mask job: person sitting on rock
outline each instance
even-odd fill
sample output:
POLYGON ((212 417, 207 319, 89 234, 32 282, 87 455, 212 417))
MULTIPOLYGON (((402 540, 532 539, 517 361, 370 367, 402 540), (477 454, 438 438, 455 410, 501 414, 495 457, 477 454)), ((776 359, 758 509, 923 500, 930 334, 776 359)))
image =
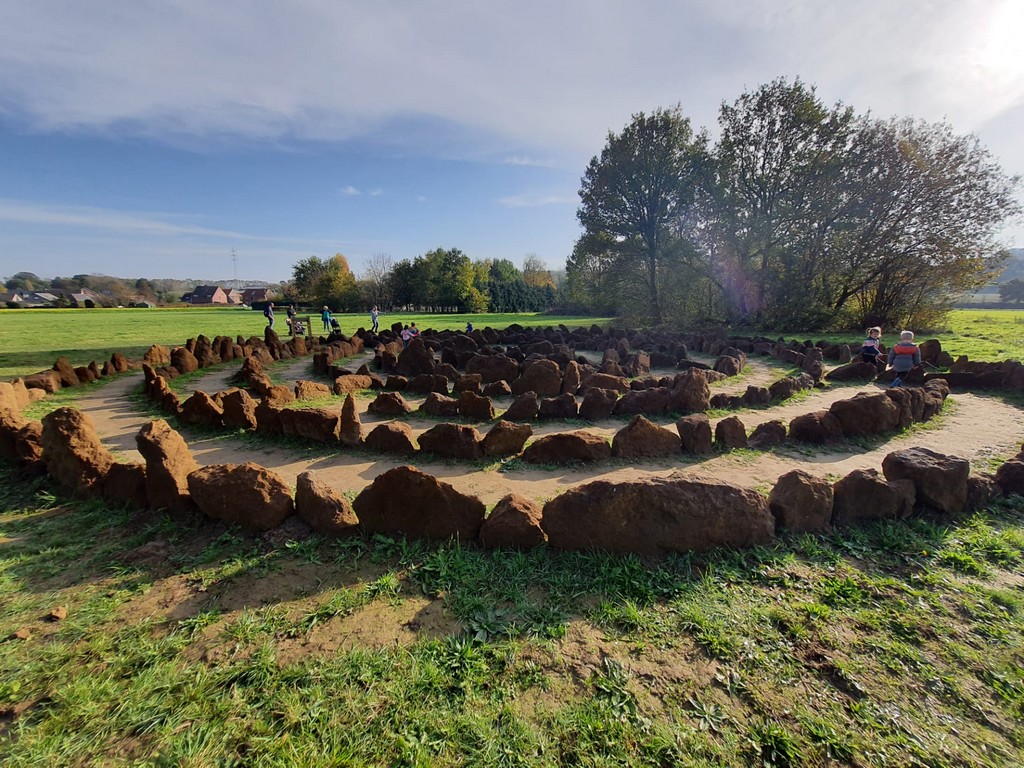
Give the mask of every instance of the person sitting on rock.
POLYGON ((880 345, 881 327, 872 327, 867 330, 867 338, 863 341, 861 351, 861 358, 863 362, 872 363, 877 363, 881 350, 880 345))

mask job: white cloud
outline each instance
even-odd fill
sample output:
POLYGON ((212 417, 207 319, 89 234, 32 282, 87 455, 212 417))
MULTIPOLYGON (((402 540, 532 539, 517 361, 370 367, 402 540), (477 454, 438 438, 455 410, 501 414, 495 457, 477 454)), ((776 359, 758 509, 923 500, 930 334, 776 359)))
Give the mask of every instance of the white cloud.
POLYGON ((341 194, 348 196, 361 196, 363 193, 357 188, 351 185, 348 185, 341 190, 341 194))
POLYGON ((498 202, 503 206, 511 208, 536 207, 551 205, 574 205, 578 203, 578 197, 565 195, 553 195, 521 194, 500 198, 498 202))

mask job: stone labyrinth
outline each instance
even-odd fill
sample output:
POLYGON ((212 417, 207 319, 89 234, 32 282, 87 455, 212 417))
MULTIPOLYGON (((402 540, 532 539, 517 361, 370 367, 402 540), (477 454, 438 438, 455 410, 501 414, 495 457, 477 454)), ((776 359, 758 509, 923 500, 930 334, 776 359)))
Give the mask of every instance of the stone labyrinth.
POLYGON ((559 328, 527 329, 514 325, 502 330, 425 332, 403 349, 396 330, 282 340, 269 328, 263 338, 196 337, 173 349, 153 345, 140 362, 115 353, 109 362, 75 367, 62 357, 50 370, 0 385, 0 456, 34 473, 45 473, 71 493, 183 516, 201 515, 258 531, 311 529, 329 536, 371 533, 518 547, 541 545, 650 555, 765 544, 781 530, 819 532, 876 519, 905 517, 925 507, 953 515, 981 506, 999 494, 1024 493, 1024 414, 997 394, 1024 391, 1024 367, 1014 361, 985 363, 949 358, 934 339, 921 345, 924 360, 949 372, 922 374, 907 387, 888 388, 886 372, 852 359, 849 346, 714 334, 559 328), (22 416, 24 406, 53 392, 117 374, 108 384, 35 422, 22 416), (163 419, 128 397, 141 389, 163 419), (978 470, 1010 456, 994 476, 978 470), (177 376, 196 373, 181 388, 170 384, 177 376), (955 403, 943 410, 952 386, 955 403))

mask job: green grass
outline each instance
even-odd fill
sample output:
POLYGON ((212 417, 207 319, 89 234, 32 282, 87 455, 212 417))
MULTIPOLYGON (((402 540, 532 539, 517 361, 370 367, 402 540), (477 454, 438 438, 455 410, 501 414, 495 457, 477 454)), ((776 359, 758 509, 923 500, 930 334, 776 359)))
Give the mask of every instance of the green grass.
POLYGON ((1024 760, 1024 685, 1020 653, 1024 638, 1024 506, 1019 499, 958 520, 913 519, 821 536, 792 536, 767 547, 645 561, 640 558, 547 550, 486 552, 458 543, 428 544, 380 537, 286 541, 275 547, 234 530, 139 516, 94 502, 68 501, 0 465, 0 638, 26 628, 32 636, 0 645, 0 761, 6 766, 68 765, 653 766, 1010 766, 1024 760), (130 563, 122 554, 153 541, 167 542, 165 561, 130 563), (66 606, 67 618, 56 623, 45 618, 54 606, 66 606))
MULTIPOLYGON (((0 310, 0 379, 8 379, 51 367, 56 357, 65 356, 75 365, 84 365, 93 360, 101 363, 117 350, 131 358, 139 358, 151 344, 181 345, 189 338, 203 334, 211 338, 218 335, 262 337, 266 323, 263 313, 237 307, 211 308, 140 308, 111 309, 0 310)), ((521 314, 439 315, 399 314, 381 316, 381 327, 388 327, 393 322, 416 322, 421 329, 464 329, 468 319, 479 329, 488 326, 503 328, 513 323, 531 327, 564 324, 570 327, 588 327, 595 323, 606 325, 610 319, 525 313, 521 314)), ((359 327, 368 327, 368 316, 361 314, 337 316, 344 333, 351 334, 359 327)), ((285 327, 283 312, 275 323, 280 334, 285 327)), ((320 329, 319 320, 312 328, 315 333, 320 329)))

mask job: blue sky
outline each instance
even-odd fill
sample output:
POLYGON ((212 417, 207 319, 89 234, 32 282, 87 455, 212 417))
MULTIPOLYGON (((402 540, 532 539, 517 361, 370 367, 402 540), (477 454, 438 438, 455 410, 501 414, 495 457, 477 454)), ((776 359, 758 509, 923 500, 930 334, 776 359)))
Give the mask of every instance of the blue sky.
MULTIPOLYGON (((610 130, 619 131, 633 113, 679 103, 696 125, 713 129, 719 104, 778 76, 803 78, 829 103, 841 100, 862 112, 949 121, 960 133, 976 133, 1009 173, 1024 174, 1024 54, 1024 5, 1016 0, 850 0, 644 1, 499 2, 294 0, 282 2, 0 0, 0 278, 26 269, 45 277, 83 273, 214 280, 233 277, 232 248, 240 279, 284 280, 299 259, 343 252, 358 274, 369 257, 383 252, 399 260, 439 247, 458 247, 474 258, 539 256, 553 268, 561 268, 579 231, 575 216, 580 177, 610 130)), ((1003 234, 1008 245, 1024 246, 1024 229, 1017 225, 1003 234)))

